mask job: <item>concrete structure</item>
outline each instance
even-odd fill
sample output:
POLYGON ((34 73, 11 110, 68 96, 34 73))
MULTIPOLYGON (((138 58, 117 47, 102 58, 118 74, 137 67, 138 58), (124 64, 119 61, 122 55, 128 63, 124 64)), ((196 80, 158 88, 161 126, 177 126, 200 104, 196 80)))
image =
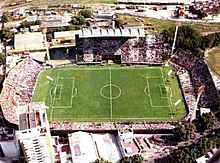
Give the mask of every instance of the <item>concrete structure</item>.
POLYGON ((71 134, 69 134, 69 141, 72 157, 72 162, 77 163, 86 163, 93 162, 98 158, 103 158, 112 162, 116 162, 120 160, 121 156, 121 154, 118 146, 117 141, 115 136, 111 134, 95 134, 83 132, 79 131, 71 134))
POLYGON ((0 146, 1 150, 0 155, 0 162, 6 161, 5 162, 19 161, 20 155, 20 150, 17 138, 13 130, 12 129, 8 129, 4 127, 1 126, 0 129, 0 146))
POLYGON ((43 104, 45 103, 30 103, 26 105, 18 106, 17 107, 17 112, 19 119, 19 131, 17 132, 19 140, 20 143, 25 157, 25 161, 29 163, 38 163, 42 162, 43 163, 47 162, 50 163, 54 162, 53 150, 51 140, 51 136, 49 127, 49 123, 47 119, 46 110, 44 109, 48 108, 43 104))
POLYGON ((217 148, 213 148, 215 149, 210 150, 207 154, 201 157, 200 157, 197 159, 196 160, 197 163, 207 163, 210 159, 210 157, 211 159, 216 152, 217 152, 217 148))
POLYGON ((44 44, 43 34, 41 32, 37 32, 29 33, 31 32, 28 32, 24 33, 20 33, 15 35, 14 42, 15 51, 27 51, 34 50, 45 49, 44 44))
POLYGON ((143 29, 83 29, 79 34, 79 38, 83 38, 96 37, 145 37, 145 33, 143 29))

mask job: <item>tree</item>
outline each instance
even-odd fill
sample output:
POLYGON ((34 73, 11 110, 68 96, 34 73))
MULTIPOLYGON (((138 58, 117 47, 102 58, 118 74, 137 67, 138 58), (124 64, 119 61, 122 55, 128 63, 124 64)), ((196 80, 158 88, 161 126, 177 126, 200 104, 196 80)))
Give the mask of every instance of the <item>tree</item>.
POLYGON ((14 32, 12 31, 8 28, 3 28, 5 29, 2 29, 0 33, 1 37, 1 40, 5 39, 8 40, 13 38, 14 36, 14 32))
POLYGON ((86 23, 86 21, 84 17, 80 15, 81 16, 76 16, 72 17, 72 20, 70 22, 71 24, 76 25, 85 25, 86 23))
POLYGON ((120 160, 120 163, 144 163, 144 159, 141 155, 137 154, 129 157, 125 157, 120 160))
MULTIPOLYGON (((181 48, 185 50, 188 50, 192 52, 192 54, 197 55, 195 56, 201 57, 199 56, 204 54, 199 52, 203 50, 201 50, 202 41, 202 37, 200 33, 190 26, 184 25, 183 25, 179 27, 178 32, 177 38, 176 41, 176 46, 175 44, 176 49, 181 48)), ((175 31, 175 27, 174 26, 168 29, 163 30, 161 34, 163 35, 165 42, 169 43, 172 45, 175 31)))
POLYGON ((220 13, 219 8, 218 10, 217 8, 213 10, 212 13, 212 18, 213 20, 214 16, 218 16, 220 13))
POLYGON ((85 18, 92 18, 93 16, 93 12, 90 10, 85 9, 81 10, 78 14, 79 16, 83 16, 85 18))
POLYGON ((26 19, 24 22, 23 20, 20 24, 20 27, 23 28, 29 28, 31 26, 31 22, 28 22, 26 19))
POLYGON ((208 112, 210 113, 206 113, 202 114, 202 115, 199 119, 199 121, 200 127, 203 131, 207 129, 211 129, 215 126, 217 122, 217 118, 215 116, 212 112, 208 112))
POLYGON ((110 161, 104 160, 102 157, 101 159, 97 159, 93 162, 96 163, 112 163, 110 161))
POLYGON ((2 28, 4 28, 4 24, 8 22, 9 22, 9 21, 11 18, 11 16, 9 12, 4 12, 2 15, 2 21, 1 19, 2 23, 2 28))
POLYGON ((34 23, 34 25, 41 25, 42 23, 42 21, 40 20, 36 20, 34 23))
POLYGON ((189 140, 189 139, 193 138, 196 130, 196 126, 194 124, 190 123, 184 125, 182 125, 174 129, 174 134, 175 138, 179 141, 185 140, 189 140))
POLYGON ((124 23, 123 24, 123 20, 119 18, 117 18, 113 21, 115 21, 115 27, 118 28, 122 28, 124 23))

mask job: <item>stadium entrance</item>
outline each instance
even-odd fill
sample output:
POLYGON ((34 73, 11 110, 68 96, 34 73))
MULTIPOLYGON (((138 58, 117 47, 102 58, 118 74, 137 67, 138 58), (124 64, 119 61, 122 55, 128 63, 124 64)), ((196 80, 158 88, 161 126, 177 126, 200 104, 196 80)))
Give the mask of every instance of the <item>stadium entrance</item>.
POLYGON ((116 63, 120 64, 121 62, 121 56, 119 55, 102 55, 102 61, 106 61, 111 60, 115 63, 116 63))

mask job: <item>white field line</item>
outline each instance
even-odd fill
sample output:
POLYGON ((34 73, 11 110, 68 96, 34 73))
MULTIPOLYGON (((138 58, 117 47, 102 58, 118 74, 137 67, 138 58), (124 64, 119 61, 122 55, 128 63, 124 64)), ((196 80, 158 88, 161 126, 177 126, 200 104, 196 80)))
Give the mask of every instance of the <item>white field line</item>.
MULTIPOLYGON (((56 79, 59 81, 59 79, 72 79, 72 85, 71 89, 72 87, 71 96, 70 101, 71 99, 69 106, 53 106, 53 108, 71 108, 72 107, 73 99, 72 99, 75 86, 74 88, 74 79, 75 81, 74 77, 70 77, 72 78, 60 78, 56 79)), ((60 99, 56 99, 58 100, 62 99, 62 91, 61 94, 61 98, 60 99)), ((64 86, 62 85, 60 84, 60 86, 64 86)))
MULTIPOLYGON (((112 120, 116 119, 120 119, 118 120, 123 119, 128 120, 126 119, 130 120, 128 119, 139 120, 147 120, 148 119, 152 120, 167 119, 171 117, 162 117, 148 118, 147 117, 141 118, 131 118, 125 117, 127 118, 111 118, 112 120)), ((59 117, 54 119, 61 119, 62 121, 62 119, 67 120, 81 119, 80 120, 86 119, 93 120, 97 120, 98 118, 76 118, 78 117, 74 118, 66 118, 60 117, 62 118, 60 118, 59 117)), ((103 120, 101 119, 109 120, 109 118, 100 118, 99 119, 103 120)))
POLYGON ((110 82, 109 80, 110 84, 110 91, 109 89, 110 93, 110 110, 111 120, 112 118, 112 104, 113 106, 112 101, 112 86, 111 79, 112 81, 111 77, 112 78, 111 72, 111 68, 109 69, 109 73, 110 77, 109 75, 110 80, 109 78, 110 82))
MULTIPOLYGON (((51 102, 51 106, 50 119, 53 119, 52 114, 53 116, 53 108, 54 102, 55 100, 53 96, 52 95, 51 102)), ((55 79, 53 87, 51 89, 55 87, 57 82, 58 82, 57 77, 58 79, 59 75, 60 71, 59 70, 56 78, 56 79, 55 79)))
POLYGON ((110 67, 102 68, 104 67, 98 68, 99 67, 95 68, 74 68, 64 69, 66 68, 62 69, 62 68, 58 70, 63 71, 70 71, 85 70, 107 70, 111 69, 118 70, 124 70, 122 69, 126 70, 130 70, 129 69, 133 70, 148 69, 158 69, 158 67, 117 67, 113 68, 115 67, 108 68, 110 67))
POLYGON ((54 99, 61 99, 61 97, 63 85, 58 85, 54 88, 56 88, 56 91, 54 91, 55 96, 54 97, 54 99), (57 88, 59 88, 60 86, 60 90, 58 89, 60 93, 59 92, 59 97, 55 97, 56 96, 57 88))
POLYGON ((166 106, 160 106, 162 105, 158 106, 154 105, 153 104, 151 96, 150 87, 148 79, 148 77, 146 77, 148 88, 149 96, 151 107, 170 107, 170 105, 166 106))
MULTIPOLYGON (((170 98, 171 94, 170 92, 166 93, 169 95, 167 96, 169 107, 171 115, 171 118, 173 118, 173 112, 171 108, 172 103, 171 102, 171 96, 170 98)), ((161 74, 163 81, 163 82, 165 86, 165 81, 163 75, 162 69, 160 67, 161 74)))
POLYGON ((162 86, 164 86, 166 90, 166 88, 164 84, 159 84, 161 94, 161 98, 164 98, 162 99, 167 98, 168 98, 167 92, 166 93, 167 96, 165 98, 163 95, 162 86))

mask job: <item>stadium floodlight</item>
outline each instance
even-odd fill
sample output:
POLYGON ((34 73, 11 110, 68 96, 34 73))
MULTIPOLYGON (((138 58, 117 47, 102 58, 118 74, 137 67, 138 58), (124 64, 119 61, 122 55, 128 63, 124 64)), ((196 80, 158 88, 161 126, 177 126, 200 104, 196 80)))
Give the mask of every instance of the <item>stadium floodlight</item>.
POLYGON ((201 85, 198 90, 198 93, 196 94, 198 94, 194 109, 192 115, 191 113, 190 122, 191 124, 192 120, 194 120, 196 116, 196 111, 198 107, 198 103, 201 96, 205 89, 205 85, 201 85))
POLYGON ((48 76, 46 76, 47 79, 51 81, 55 81, 54 80, 52 77, 48 76))
POLYGON ((172 47, 171 55, 173 55, 173 52, 175 48, 176 41, 178 30, 179 25, 180 27, 180 22, 176 22, 176 27, 175 32, 174 39, 172 47))

